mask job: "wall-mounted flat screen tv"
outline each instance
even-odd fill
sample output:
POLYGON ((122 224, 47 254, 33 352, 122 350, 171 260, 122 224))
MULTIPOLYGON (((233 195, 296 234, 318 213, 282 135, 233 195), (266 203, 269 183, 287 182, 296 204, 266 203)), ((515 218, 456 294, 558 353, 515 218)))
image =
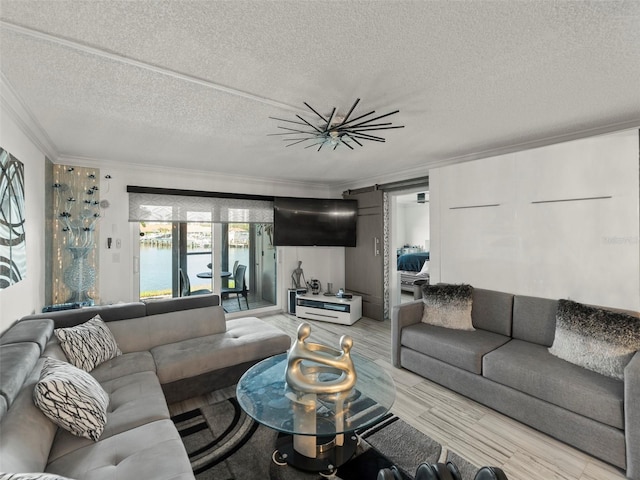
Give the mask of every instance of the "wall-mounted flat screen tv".
POLYGON ((274 200, 274 246, 335 246, 356 247, 357 200, 279 197, 274 200))

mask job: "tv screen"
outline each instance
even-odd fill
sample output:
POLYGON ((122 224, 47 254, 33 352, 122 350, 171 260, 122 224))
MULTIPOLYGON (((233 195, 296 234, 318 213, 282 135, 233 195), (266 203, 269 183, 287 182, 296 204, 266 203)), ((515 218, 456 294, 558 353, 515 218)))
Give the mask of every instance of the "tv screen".
POLYGON ((356 247, 357 200, 302 198, 297 198, 283 197, 274 199, 274 246, 337 246, 356 247))

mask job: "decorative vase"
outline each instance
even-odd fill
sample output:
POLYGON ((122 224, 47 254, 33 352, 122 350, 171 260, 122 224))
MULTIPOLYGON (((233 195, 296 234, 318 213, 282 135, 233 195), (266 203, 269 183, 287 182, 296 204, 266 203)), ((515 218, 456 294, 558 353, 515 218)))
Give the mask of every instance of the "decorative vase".
POLYGON ((93 245, 86 247, 67 247, 72 256, 72 262, 70 266, 64 270, 63 278, 65 285, 71 290, 71 296, 67 299, 67 303, 81 303, 93 305, 93 300, 88 294, 88 290, 95 284, 96 276, 96 272, 86 259, 93 248, 93 245))

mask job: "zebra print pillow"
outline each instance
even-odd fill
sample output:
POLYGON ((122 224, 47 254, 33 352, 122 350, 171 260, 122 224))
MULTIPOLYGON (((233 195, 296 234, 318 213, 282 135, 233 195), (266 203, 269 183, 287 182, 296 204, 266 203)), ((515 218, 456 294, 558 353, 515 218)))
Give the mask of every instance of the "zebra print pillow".
POLYGON ((65 477, 59 476, 59 475, 44 473, 0 473, 0 480, 72 480, 65 477))
POLYGON ((39 381, 34 387, 33 398, 34 402, 46 416, 59 426, 75 435, 97 441, 102 433, 106 424, 109 399, 108 395, 97 381, 89 374, 63 361, 47 357, 44 362, 39 381))
POLYGON ((122 354, 116 343, 114 336, 98 314, 94 318, 82 324, 72 327, 56 329, 54 331, 62 349, 70 363, 77 367, 89 372, 102 363, 110 359, 122 354))

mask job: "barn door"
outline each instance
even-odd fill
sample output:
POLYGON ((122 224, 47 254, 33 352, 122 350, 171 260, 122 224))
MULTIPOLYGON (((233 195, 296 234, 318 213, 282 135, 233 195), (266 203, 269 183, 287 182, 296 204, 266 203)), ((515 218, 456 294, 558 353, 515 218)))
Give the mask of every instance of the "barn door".
POLYGON ((381 189, 362 193, 345 194, 343 198, 354 199, 358 200, 357 237, 356 247, 347 247, 345 254, 345 290, 363 297, 363 316, 382 321, 384 317, 384 208, 384 193, 381 189))

